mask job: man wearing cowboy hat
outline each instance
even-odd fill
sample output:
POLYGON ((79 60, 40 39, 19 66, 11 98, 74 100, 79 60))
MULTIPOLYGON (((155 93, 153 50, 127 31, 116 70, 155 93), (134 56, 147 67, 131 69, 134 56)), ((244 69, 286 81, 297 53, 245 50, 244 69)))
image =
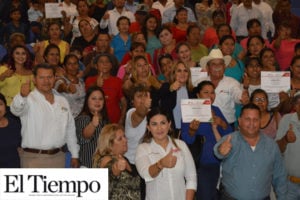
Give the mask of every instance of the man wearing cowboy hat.
POLYGON ((220 49, 212 49, 208 56, 201 57, 200 63, 201 67, 207 69, 208 73, 208 77, 203 78, 198 81, 198 83, 204 80, 209 80, 214 84, 215 88, 216 98, 214 102, 214 105, 219 107, 224 115, 229 124, 234 128, 234 124, 236 120, 235 113, 235 104, 246 104, 249 100, 249 96, 247 91, 242 89, 241 84, 233 78, 225 76, 224 74, 226 66, 228 66, 231 60, 231 56, 223 56, 223 55, 220 49))

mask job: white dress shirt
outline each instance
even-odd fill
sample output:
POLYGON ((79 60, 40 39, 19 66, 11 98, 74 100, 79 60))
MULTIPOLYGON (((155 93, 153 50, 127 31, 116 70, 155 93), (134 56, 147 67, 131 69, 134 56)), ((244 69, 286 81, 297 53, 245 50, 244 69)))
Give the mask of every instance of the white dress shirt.
POLYGON ((146 183, 146 200, 182 200, 186 198, 186 189, 197 190, 197 175, 193 159, 191 154, 186 144, 182 140, 174 139, 179 149, 178 151, 173 153, 177 158, 176 165, 172 168, 163 168, 160 172, 156 177, 152 178, 149 173, 149 167, 160 160, 169 153, 171 149, 177 149, 169 137, 169 142, 165 150, 153 140, 149 143, 143 143, 139 145, 137 149, 136 160, 136 166, 138 171, 142 178, 144 178, 146 183))
POLYGON ((273 16, 273 11, 270 5, 262 1, 258 4, 254 4, 256 3, 252 2, 252 6, 258 8, 261 12, 263 16, 264 22, 264 24, 262 24, 262 27, 266 27, 263 30, 265 31, 262 34, 263 37, 266 38, 267 38, 267 32, 270 31, 272 32, 272 36, 274 36, 275 31, 275 27, 273 21, 272 14, 273 16))
POLYGON ((108 25, 109 34, 114 36, 118 34, 119 32, 118 28, 117 27, 117 19, 118 21, 119 17, 124 16, 128 17, 131 23, 134 22, 135 22, 135 18, 132 12, 128 11, 124 8, 123 9, 121 13, 118 12, 116 8, 112 9, 114 10, 110 10, 108 11, 109 15, 109 18, 105 20, 102 18, 100 22, 100 28, 103 29, 107 27, 108 25))
POLYGON ((21 132, 22 136, 22 148, 30 148, 46 150, 50 149, 59 148, 63 146, 66 142, 73 158, 78 158, 79 146, 77 143, 74 118, 73 118, 67 101, 64 97, 60 96, 53 90, 54 96, 54 103, 52 104, 45 99, 44 95, 40 93, 36 88, 26 97, 22 97, 19 93, 15 96, 11 105, 11 112, 16 116, 20 117, 22 126, 21 132))
POLYGON ((164 11, 173 6, 174 4, 175 3, 171 0, 169 2, 168 0, 165 6, 164 6, 159 2, 161 1, 157 1, 152 4, 152 8, 158 9, 160 12, 162 17, 164 12, 164 11))

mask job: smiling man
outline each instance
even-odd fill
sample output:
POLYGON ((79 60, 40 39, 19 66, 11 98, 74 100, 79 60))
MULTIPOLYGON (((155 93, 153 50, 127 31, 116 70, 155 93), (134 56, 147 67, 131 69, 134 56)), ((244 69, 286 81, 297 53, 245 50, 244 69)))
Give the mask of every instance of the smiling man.
POLYGON ((261 118, 259 107, 253 104, 247 104, 242 109, 241 114, 238 120, 239 124, 240 130, 236 131, 229 135, 223 137, 214 147, 214 152, 217 157, 222 160, 222 176, 220 189, 221 191, 221 200, 231 200, 235 199, 244 200, 270 200, 269 196, 272 184, 278 200, 286 200, 287 188, 287 177, 279 149, 275 141, 265 135, 260 133, 260 116, 261 118))
POLYGON ((31 80, 29 80, 21 86, 20 94, 15 96, 11 105, 11 112, 16 116, 20 117, 22 126, 21 132, 22 136, 22 150, 20 151, 21 167, 24 168, 65 168, 65 154, 62 150, 62 148, 66 143, 72 155, 71 165, 74 167, 79 167, 78 159, 79 145, 78 147, 75 129, 75 123, 70 110, 67 100, 63 97, 57 94, 55 90, 52 89, 55 81, 55 69, 49 65, 45 63, 35 66, 33 73, 34 77, 33 81, 36 88, 32 91, 30 91, 30 84, 31 80))

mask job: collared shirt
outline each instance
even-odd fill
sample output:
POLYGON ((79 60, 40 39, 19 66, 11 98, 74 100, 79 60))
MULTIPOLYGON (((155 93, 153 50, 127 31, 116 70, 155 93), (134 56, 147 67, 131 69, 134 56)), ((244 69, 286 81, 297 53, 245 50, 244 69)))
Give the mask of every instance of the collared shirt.
POLYGON ((108 11, 109 15, 109 18, 105 20, 102 18, 100 22, 100 28, 103 29, 107 27, 108 25, 109 34, 114 36, 118 34, 119 32, 117 26, 117 21, 121 16, 125 16, 129 18, 131 23, 134 22, 135 22, 135 18, 132 12, 128 11, 124 8, 123 9, 121 13, 118 12, 116 8, 112 9, 114 10, 110 10, 108 11))
POLYGON ((174 4, 175 3, 171 0, 169 2, 168 0, 165 6, 164 6, 159 2, 161 1, 157 1, 152 4, 152 8, 158 9, 160 12, 162 17, 164 12, 164 11, 173 6, 174 4))
MULTIPOLYGON (((247 23, 250 19, 256 18, 261 22, 262 26, 262 33, 265 33, 264 29, 265 29, 264 25, 265 23, 262 14, 258 8, 254 7, 251 8, 253 9, 249 9, 245 8, 243 4, 240 4, 233 13, 232 17, 231 18, 230 25, 235 32, 237 36, 248 36, 247 23)), ((264 35, 263 35, 264 37, 266 36, 264 35)))
POLYGON ((73 158, 78 158, 79 147, 77 142, 74 119, 71 113, 68 102, 64 97, 60 96, 53 90, 54 98, 54 103, 50 104, 40 92, 36 88, 26 97, 22 97, 19 93, 15 96, 11 105, 11 112, 16 116, 20 117, 22 126, 21 132, 22 136, 22 148, 30 148, 47 150, 62 147, 66 142, 73 158))
POLYGON ((195 167, 193 159, 191 154, 186 144, 182 140, 175 139, 176 144, 178 145, 179 149, 178 151, 173 153, 177 158, 176 165, 172 168, 163 168, 160 172, 156 177, 152 178, 149 173, 149 167, 168 154, 172 149, 176 149, 175 145, 171 142, 171 138, 169 138, 169 142, 165 150, 152 139, 150 143, 143 143, 139 145, 137 149, 136 160, 136 166, 138 171, 142 178, 144 178, 146 183, 146 199, 151 200, 167 200, 165 199, 180 200, 185 199, 187 189, 196 190, 197 186, 197 176, 195 167))
POLYGON ((276 137, 276 140, 278 140, 285 136, 290 127, 290 123, 293 127, 293 130, 295 134, 297 139, 294 143, 288 143, 285 151, 283 154, 283 158, 288 175, 293 176, 300 177, 300 125, 300 121, 298 118, 297 113, 291 113, 293 114, 288 114, 284 115, 279 124, 276 137))
MULTIPOLYGON (((189 135, 189 127, 190 123, 182 123, 181 128, 181 134, 182 140, 183 140, 188 144, 193 144, 195 141, 196 135, 200 135, 205 137, 205 140, 201 154, 200 160, 201 164, 219 164, 220 161, 214 155, 213 148, 214 146, 217 142, 212 129, 212 123, 210 122, 200 122, 200 124, 194 136, 193 137, 189 135)), ((231 126, 228 125, 228 123, 222 113, 218 107, 211 105, 211 109, 214 114, 219 117, 227 124, 227 128, 225 129, 219 126, 217 128, 221 136, 223 136, 233 132, 231 126)))
POLYGON ((145 116, 143 120, 138 126, 134 127, 132 125, 132 115, 136 110, 136 108, 133 108, 129 109, 126 115, 125 126, 125 134, 128 141, 128 149, 126 153, 125 154, 126 158, 128 158, 129 162, 133 164, 135 163, 135 158, 137 146, 140 144, 141 140, 144 135, 146 130, 147 122, 146 118, 145 116))
POLYGON ((271 185, 272 185, 277 195, 277 200, 286 200, 287 186, 287 175, 283 163, 279 149, 274 140, 263 134, 259 134, 259 140, 254 149, 250 146, 239 131, 237 131, 231 134, 232 136, 231 140, 232 148, 228 155, 224 157, 219 153, 218 149, 228 136, 224 136, 214 147, 214 153, 219 159, 223 159, 221 164, 222 166, 222 183, 227 193, 235 199, 244 200, 260 200, 270 195, 271 185))
MULTIPOLYGON (((213 105, 217 106, 222 112, 229 124, 230 124, 236 121, 235 112, 235 103, 239 104, 241 103, 240 101, 242 94, 243 91, 239 82, 234 79, 230 77, 224 76, 222 80, 219 83, 215 90, 216 97, 214 102, 213 105)), ((206 77, 206 78, 201 79, 196 83, 200 83, 201 81, 208 80, 210 81, 210 77, 206 77)))
MULTIPOLYGON (((162 24, 167 23, 173 22, 174 16, 175 18, 177 8, 176 8, 174 4, 173 6, 165 10, 162 16, 162 24)), ((188 7, 184 7, 186 10, 187 8, 188 14, 188 22, 196 22, 195 16, 193 11, 189 8, 188 7)))
POLYGON ((265 24, 262 24, 263 29, 265 32, 262 33, 262 36, 265 38, 267 38, 267 32, 270 31, 272 32, 272 36, 274 36, 275 32, 275 27, 273 22, 273 18, 272 17, 273 11, 270 5, 265 2, 262 1, 261 0, 259 4, 254 4, 256 3, 252 2, 252 6, 258 8, 261 12, 263 17, 264 23, 265 24))

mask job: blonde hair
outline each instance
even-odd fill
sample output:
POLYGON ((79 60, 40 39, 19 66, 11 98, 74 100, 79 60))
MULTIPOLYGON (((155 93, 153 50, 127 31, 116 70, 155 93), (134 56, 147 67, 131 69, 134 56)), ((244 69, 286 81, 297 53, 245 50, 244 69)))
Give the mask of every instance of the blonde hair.
POLYGON ((176 61, 172 67, 170 78, 170 84, 174 83, 176 80, 176 75, 175 77, 176 71, 178 68, 179 64, 182 64, 188 72, 188 79, 186 84, 187 90, 191 92, 193 89, 193 87, 191 79, 191 73, 190 69, 185 63, 181 61, 177 61, 177 63, 176 61))
POLYGON ((118 124, 106 124, 102 129, 99 137, 97 142, 97 146, 95 152, 93 156, 93 167, 97 168, 98 166, 99 161, 103 156, 108 155, 112 155, 112 148, 114 140, 116 136, 116 132, 119 130, 125 131, 124 130, 123 126, 122 126, 118 124))
POLYGON ((133 59, 133 63, 132 76, 135 82, 136 81, 138 80, 136 69, 137 61, 141 60, 141 59, 145 61, 148 65, 149 74, 148 77, 152 76, 151 75, 151 72, 150 65, 146 57, 141 55, 138 56, 137 56, 133 59))

